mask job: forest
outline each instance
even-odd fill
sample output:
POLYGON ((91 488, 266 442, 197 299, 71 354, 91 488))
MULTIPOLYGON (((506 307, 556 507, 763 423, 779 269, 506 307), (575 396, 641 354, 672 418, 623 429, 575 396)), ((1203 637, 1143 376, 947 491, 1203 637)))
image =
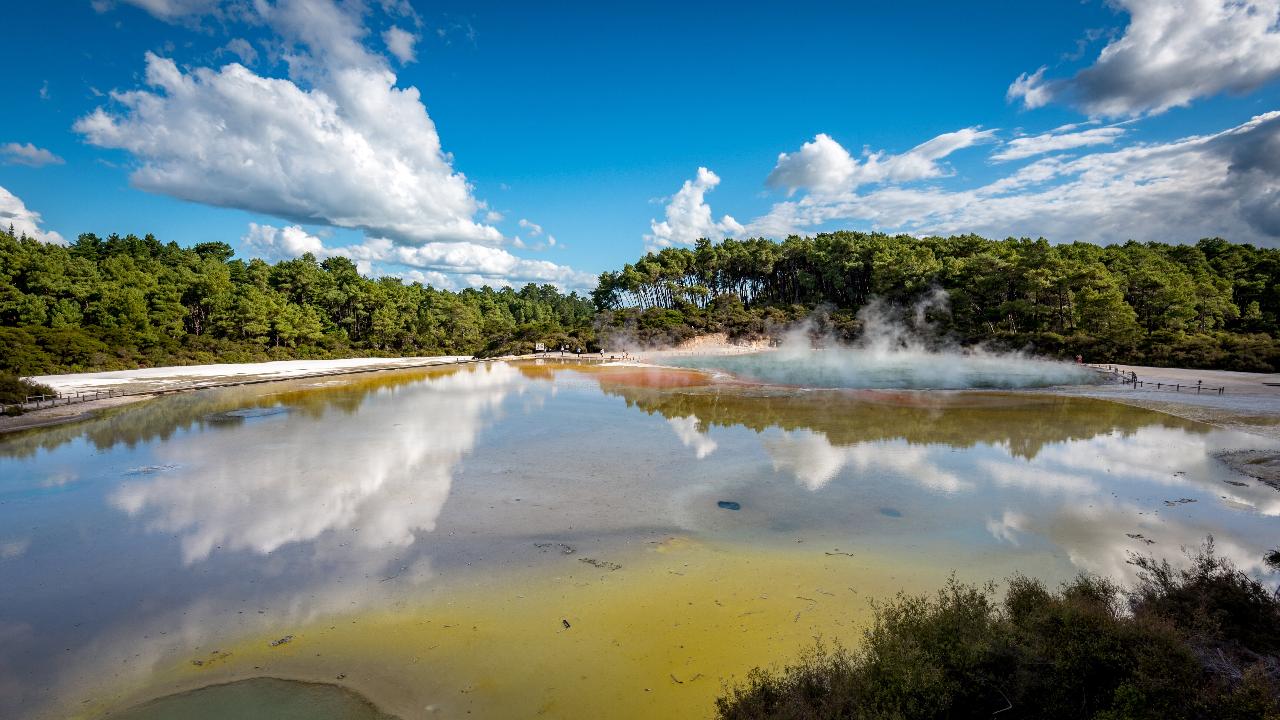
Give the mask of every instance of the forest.
POLYGON ((147 237, 84 234, 66 247, 0 232, 0 373, 25 375, 180 364, 259 361, 276 359, 447 354, 490 355, 532 351, 535 342, 584 346, 593 343, 594 310, 589 299, 573 293, 564 295, 551 285, 528 285, 521 289, 470 288, 452 292, 386 277, 371 279, 361 276, 350 259, 335 257, 319 262, 311 254, 270 265, 260 260, 235 260, 232 247, 219 241, 186 248, 147 237))
POLYGON ((1054 245, 1043 239, 988 240, 978 236, 924 237, 841 231, 775 242, 767 239, 700 241, 692 248, 666 248, 601 276, 592 298, 601 315, 597 325, 602 337, 627 337, 638 343, 667 344, 706 332, 726 332, 732 338, 764 337, 806 318, 814 321, 820 331, 841 340, 854 340, 861 329, 857 312, 876 299, 905 308, 945 290, 946 308, 930 317, 937 336, 951 343, 1028 351, 1059 357, 1085 356, 1086 360, 1254 371, 1280 371, 1280 251, 1212 238, 1190 245, 1133 242, 1104 246, 1081 242, 1054 245))
POLYGON ((1130 242, 1122 245, 1058 244, 1024 238, 994 241, 971 235, 933 238, 841 231, 775 242, 767 239, 700 241, 692 248, 666 248, 602 276, 589 297, 534 283, 519 289, 469 288, 453 292, 389 277, 365 278, 348 258, 305 256, 275 263, 235 258, 230 244, 213 242, 184 247, 152 237, 84 234, 66 247, 0 231, 0 373, 25 375, 162 365, 300 358, 450 354, 485 356, 531 352, 537 343, 587 348, 671 344, 704 332, 725 332, 734 338, 770 337, 806 319, 830 336, 851 341, 860 333, 859 311, 875 300, 906 307, 945 290, 946 307, 932 313, 937 336, 951 342, 1106 361, 1259 371, 1280 371, 1280 251, 1213 238, 1189 245, 1130 242))

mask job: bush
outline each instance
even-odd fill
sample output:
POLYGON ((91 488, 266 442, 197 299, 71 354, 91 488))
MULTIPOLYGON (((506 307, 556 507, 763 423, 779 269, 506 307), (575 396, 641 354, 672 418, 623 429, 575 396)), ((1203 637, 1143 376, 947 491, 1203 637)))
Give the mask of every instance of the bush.
POLYGON ((21 403, 25 401, 26 397, 34 395, 54 395, 54 390, 48 386, 19 378, 16 374, 0 372, 0 404, 6 404, 21 403))
POLYGON ((754 669, 743 684, 731 688, 715 703, 719 718, 856 718, 860 720, 955 718, 1119 719, 1193 719, 1280 718, 1280 644, 1280 600, 1215 553, 1211 541, 1195 556, 1189 570, 1177 570, 1148 558, 1134 558, 1142 573, 1136 588, 1126 592, 1104 579, 1083 575, 1053 592, 1034 579, 1018 576, 1011 580, 1002 602, 995 602, 993 586, 978 588, 951 580, 936 596, 900 596, 879 608, 859 650, 827 649, 820 643, 780 671, 754 669))

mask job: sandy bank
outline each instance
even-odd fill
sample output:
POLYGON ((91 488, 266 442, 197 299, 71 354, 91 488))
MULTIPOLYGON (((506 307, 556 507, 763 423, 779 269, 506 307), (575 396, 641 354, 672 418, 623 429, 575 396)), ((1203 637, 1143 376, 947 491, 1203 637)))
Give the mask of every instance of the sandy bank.
POLYGON ((37 376, 30 379, 51 387, 60 394, 111 389, 117 394, 111 397, 30 411, 18 417, 0 417, 0 434, 78 421, 89 417, 101 410, 143 401, 161 394, 252 383, 420 367, 471 360, 471 356, 433 356, 398 358, 356 358, 325 360, 302 360, 255 363, 176 366, 90 373, 37 376))
POLYGON ((730 341, 726 333, 713 333, 692 338, 672 348, 657 350, 644 350, 631 353, 633 357, 645 362, 658 362, 665 357, 700 355, 729 355, 753 353, 769 350, 771 346, 768 340, 737 342, 730 341))

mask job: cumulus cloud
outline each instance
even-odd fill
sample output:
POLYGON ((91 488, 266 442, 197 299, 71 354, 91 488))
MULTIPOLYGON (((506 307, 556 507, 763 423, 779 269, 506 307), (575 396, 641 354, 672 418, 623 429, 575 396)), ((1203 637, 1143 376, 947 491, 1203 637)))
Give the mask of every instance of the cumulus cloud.
POLYGON ((594 286, 596 277, 552 262, 519 258, 504 249, 469 243, 430 243, 419 246, 404 246, 384 238, 370 238, 359 244, 343 246, 326 246, 322 239, 307 232, 300 226, 280 227, 251 223, 242 241, 246 254, 274 262, 310 253, 320 260, 331 257, 345 257, 355 262, 362 273, 394 276, 446 288, 455 288, 461 283, 474 286, 487 285, 507 286, 528 283, 549 283, 565 289, 584 289, 594 286))
POLYGON ((1026 108, 1035 108, 1053 101, 1064 101, 1096 116, 1126 116, 1155 113, 1190 104, 1193 100, 1226 92, 1246 93, 1280 76, 1280 0, 1111 0, 1118 7, 1128 13, 1131 19, 1122 36, 1105 46, 1093 64, 1069 78, 1045 79, 1046 67, 1017 78, 1008 90, 1009 100, 1021 100, 1026 108))
POLYGON ((6 231, 11 227, 18 236, 27 235, 43 242, 63 245, 67 244, 64 238, 55 231, 41 229, 41 214, 26 207, 23 201, 5 188, 0 185, 0 227, 6 231))
POLYGON ((353 228, 408 244, 439 242, 502 243, 498 229, 473 219, 485 209, 463 174, 455 171, 416 88, 400 88, 384 60, 365 49, 362 39, 366 32, 355 10, 324 1, 281 0, 254 4, 258 19, 277 31, 288 48, 283 57, 290 70, 289 79, 259 76, 236 62, 223 67, 181 70, 172 59, 146 54, 146 88, 112 93, 115 109, 99 108, 77 121, 74 128, 92 144, 129 151, 139 163, 130 180, 140 189, 201 203, 268 214, 294 222, 353 228))
POLYGON ((1215 235, 1272 246, 1280 236, 1280 162, 1280 112, 1269 112, 1228 130, 1164 143, 1141 144, 1077 157, 1049 156, 1033 162, 1004 177, 976 188, 949 190, 933 187, 886 186, 867 193, 815 194, 775 204, 769 213, 750 224, 752 233, 782 236, 833 221, 860 221, 880 230, 919 233, 976 232, 998 237, 1010 235, 1046 236, 1058 241, 1112 242, 1130 240, 1188 241, 1215 235))
POLYGON ((40 167, 51 164, 63 164, 65 160, 46 149, 40 148, 30 143, 23 144, 15 143, 8 143, 0 146, 0 155, 6 163, 24 165, 32 167, 40 167))
POLYGON ((407 64, 416 60, 415 45, 418 39, 416 35, 398 27, 393 26, 382 33, 383 40, 388 50, 403 64, 407 64))
POLYGON ((944 176, 951 171, 938 162, 956 151, 990 139, 995 132, 971 127, 940 135, 919 145, 904 153, 895 155, 883 151, 865 152, 862 161, 853 158, 845 148, 827 134, 820 134, 793 153, 781 153, 773 170, 766 179, 767 186, 786 189, 790 195, 803 188, 812 194, 834 195, 855 190, 862 185, 889 182, 907 182, 944 176))
POLYGON ((705 194, 720 184, 720 179, 715 173, 704 167, 699 167, 694 179, 685 181, 681 188, 670 200, 666 208, 664 221, 651 220, 651 233, 644 236, 647 247, 653 249, 681 244, 688 245, 701 238, 717 240, 743 233, 745 228, 730 215, 724 215, 720 221, 715 221, 710 207, 705 201, 705 194))
POLYGON ((241 62, 247 65, 252 65, 257 62, 258 54, 256 49, 245 38, 234 38, 222 48, 227 52, 231 53, 240 58, 241 62))
POLYGON ((318 258, 324 258, 330 254, 319 237, 310 234, 298 226, 279 228, 269 225, 250 223, 246 235, 242 237, 242 246, 249 257, 257 257, 271 262, 295 258, 307 253, 311 253, 318 258))
POLYGON ((1112 126, 1095 128, 1072 132, 1054 131, 1042 134, 1015 138, 1007 142, 1001 150, 991 156, 994 161, 1011 161, 1046 154, 1090 146, 1112 144, 1124 134, 1125 128, 1112 126))
POLYGON ((580 289, 595 286, 596 279, 594 275, 577 271, 570 267, 546 261, 520 258, 501 248, 468 243, 430 243, 415 247, 400 246, 386 240, 372 239, 360 245, 333 250, 356 260, 367 260, 401 265, 414 269, 460 275, 471 285, 518 285, 530 282, 549 283, 568 289, 580 289))

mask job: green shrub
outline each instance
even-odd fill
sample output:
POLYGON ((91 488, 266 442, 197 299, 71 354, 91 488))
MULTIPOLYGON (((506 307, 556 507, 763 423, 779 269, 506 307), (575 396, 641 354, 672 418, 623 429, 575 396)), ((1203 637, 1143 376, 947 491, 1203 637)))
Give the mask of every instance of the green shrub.
POLYGON ((936 596, 901 596, 875 610, 875 619, 858 651, 818 644, 781 670, 756 669, 716 701, 717 716, 726 719, 855 718, 859 720, 903 720, 957 718, 1006 718, 1125 720, 1280 718, 1280 600, 1255 581, 1215 554, 1210 540, 1185 571, 1147 558, 1134 558, 1141 572, 1137 586, 1127 592, 1106 580, 1084 575, 1052 592, 1036 580, 1020 576, 1011 579, 1002 602, 996 602, 993 586, 978 588, 951 580, 936 596))
POLYGON ((0 404, 23 403, 28 396, 39 395, 54 395, 54 390, 48 386, 20 378, 15 374, 0 371, 0 404))

